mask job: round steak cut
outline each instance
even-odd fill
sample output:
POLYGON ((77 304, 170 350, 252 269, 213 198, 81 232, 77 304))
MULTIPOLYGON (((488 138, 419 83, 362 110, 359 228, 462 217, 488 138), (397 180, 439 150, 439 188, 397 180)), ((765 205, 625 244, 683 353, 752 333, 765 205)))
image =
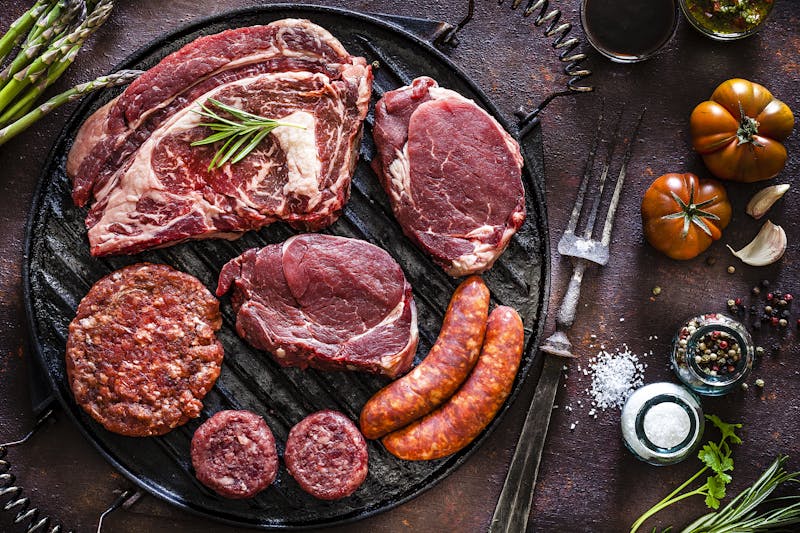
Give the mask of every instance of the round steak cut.
POLYGON ((229 410, 218 412, 206 421, 195 431, 191 443, 191 459, 198 481, 226 498, 241 499, 253 497, 273 483, 278 473, 278 456, 274 436, 263 418, 253 412, 241 410, 229 410))
POLYGON ((162 435, 200 415, 203 399, 219 377, 224 349, 215 334, 222 322, 218 302, 199 280, 166 265, 139 263, 116 271, 99 280, 79 304, 77 315, 70 325, 66 351, 67 376, 76 402, 106 429, 127 436, 162 435))
POLYGON ((453 91, 439 87, 432 78, 422 77, 414 80, 412 85, 388 92, 376 105, 374 136, 378 154, 372 163, 389 197, 395 215, 405 234, 424 250, 452 276, 463 276, 488 270, 505 248, 525 219, 525 198, 521 175, 523 161, 518 144, 496 120, 473 102, 453 91))
POLYGON ((288 471, 304 490, 318 499, 329 500, 339 499, 350 495, 365 481, 368 471, 368 453, 365 439, 353 422, 340 412, 325 410, 310 415, 293 427, 288 436, 284 457, 288 471))
POLYGON ((396 377, 411 368, 418 340, 416 311, 411 288, 400 267, 386 251, 364 241, 320 234, 304 234, 293 237, 282 243, 250 250, 226 264, 221 271, 217 294, 222 295, 233 289, 232 303, 237 314, 236 331, 254 347, 270 352, 280 365, 304 368, 311 367, 326 370, 356 370, 396 377))

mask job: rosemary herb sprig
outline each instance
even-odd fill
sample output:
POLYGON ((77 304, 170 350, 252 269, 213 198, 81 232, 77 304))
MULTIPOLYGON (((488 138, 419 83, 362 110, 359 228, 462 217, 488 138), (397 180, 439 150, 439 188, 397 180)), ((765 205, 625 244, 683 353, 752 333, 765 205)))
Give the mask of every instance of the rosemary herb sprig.
POLYGON ((783 497, 769 498, 773 491, 780 485, 787 482, 796 483, 800 482, 800 472, 788 472, 783 468, 788 458, 784 455, 779 455, 771 465, 766 469, 755 483, 740 493, 725 507, 717 512, 705 515, 686 527, 681 533, 747 533, 765 531, 797 531, 800 524, 800 495, 797 494, 783 497))
POLYGON ((212 144, 225 140, 225 142, 215 154, 208 167, 209 171, 221 167, 227 163, 234 164, 240 161, 256 148, 271 131, 278 127, 293 127, 303 129, 308 129, 302 125, 279 121, 253 114, 225 104, 215 99, 208 99, 206 103, 200 105, 201 110, 196 112, 210 121, 199 124, 211 129, 214 133, 203 139, 192 142, 190 146, 198 146, 212 144), (209 108, 209 103, 223 111, 234 118, 226 118, 209 108))

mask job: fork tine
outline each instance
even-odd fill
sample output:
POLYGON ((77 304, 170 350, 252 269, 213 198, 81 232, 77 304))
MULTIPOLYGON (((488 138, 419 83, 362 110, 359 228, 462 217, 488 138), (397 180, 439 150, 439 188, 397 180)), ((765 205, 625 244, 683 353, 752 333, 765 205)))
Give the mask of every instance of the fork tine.
POLYGON ((584 174, 576 196, 575 202, 568 224, 566 231, 568 233, 574 233, 579 219, 589 182, 590 181, 603 124, 605 102, 603 98, 601 101, 601 109, 590 151, 585 164, 584 174))
POLYGON ((605 221, 602 237, 602 246, 609 246, 616 212, 622 189, 625 180, 627 167, 639 129, 646 111, 646 107, 643 107, 638 118, 630 139, 626 150, 611 202, 609 206, 605 221))
POLYGON ((596 221, 600 202, 601 202, 605 184, 611 163, 620 135, 620 126, 625 108, 621 109, 617 118, 613 135, 608 149, 608 153, 606 159, 599 181, 598 190, 596 195, 593 199, 584 231, 583 237, 586 239, 591 239, 596 221))

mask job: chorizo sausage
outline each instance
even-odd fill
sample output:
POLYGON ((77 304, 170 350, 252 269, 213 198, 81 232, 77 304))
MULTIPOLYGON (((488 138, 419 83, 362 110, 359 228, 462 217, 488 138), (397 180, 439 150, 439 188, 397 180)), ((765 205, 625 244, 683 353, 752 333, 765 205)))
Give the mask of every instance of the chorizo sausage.
POLYGON ((459 451, 472 441, 492 420, 509 394, 520 363, 524 345, 524 333, 522 321, 516 311, 508 307, 499 306, 489 316, 485 340, 480 357, 474 369, 462 386, 444 405, 421 419, 384 437, 382 442, 389 452, 403 460, 427 460, 441 458, 459 451))
POLYGON ((433 347, 423 361, 408 374, 378 391, 363 407, 360 417, 361 432, 369 439, 376 439, 409 423, 431 412, 449 398, 463 382, 476 363, 484 337, 490 297, 488 288, 479 276, 470 276, 459 285, 449 303, 440 333, 433 347))

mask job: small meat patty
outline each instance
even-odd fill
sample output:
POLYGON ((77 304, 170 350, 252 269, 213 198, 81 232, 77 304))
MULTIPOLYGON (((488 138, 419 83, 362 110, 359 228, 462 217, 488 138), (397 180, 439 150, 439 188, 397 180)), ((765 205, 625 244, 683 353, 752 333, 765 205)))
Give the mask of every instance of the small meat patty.
POLYGON ((203 399, 218 378, 224 350, 215 333, 221 326, 219 303, 198 279, 165 265, 140 263, 115 271, 98 281, 80 303, 76 317, 70 325, 66 351, 66 368, 69 382, 76 402, 107 430, 128 436, 148 436, 164 434, 200 414, 203 399))
POLYGON ((199 481, 222 496, 235 499, 251 498, 273 483, 278 471, 278 458, 274 436, 263 418, 253 412, 228 410, 216 413, 195 431, 191 444, 191 459, 199 481))
POLYGON ((310 415, 293 427, 288 436, 284 457, 288 471, 306 492, 317 498, 325 500, 335 500, 352 494, 365 480, 368 472, 368 455, 365 439, 352 421, 340 412, 325 410, 310 415))

